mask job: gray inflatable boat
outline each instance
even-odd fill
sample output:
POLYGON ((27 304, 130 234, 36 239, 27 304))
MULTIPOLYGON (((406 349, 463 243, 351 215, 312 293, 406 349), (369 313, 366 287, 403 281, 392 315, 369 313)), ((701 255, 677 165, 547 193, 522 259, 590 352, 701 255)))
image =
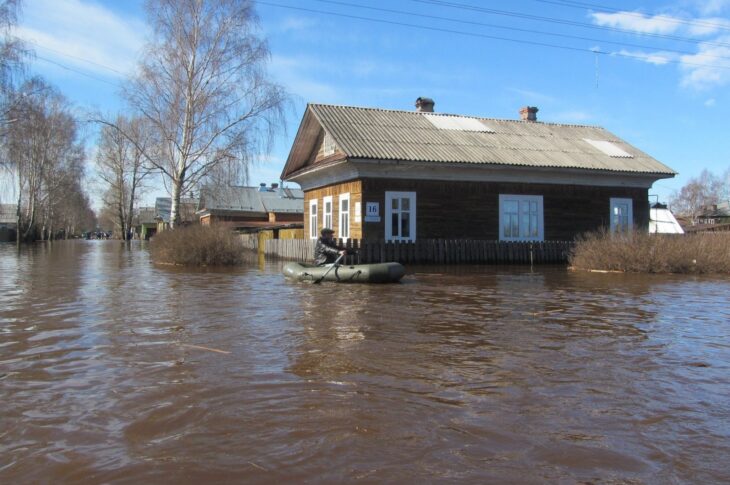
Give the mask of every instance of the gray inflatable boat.
POLYGON ((324 276, 323 281, 362 283, 386 283, 399 281, 405 274, 404 266, 396 262, 369 264, 348 265, 340 264, 330 270, 332 265, 317 266, 310 264, 298 262, 291 262, 284 265, 283 272, 286 277, 302 281, 317 281, 324 276))

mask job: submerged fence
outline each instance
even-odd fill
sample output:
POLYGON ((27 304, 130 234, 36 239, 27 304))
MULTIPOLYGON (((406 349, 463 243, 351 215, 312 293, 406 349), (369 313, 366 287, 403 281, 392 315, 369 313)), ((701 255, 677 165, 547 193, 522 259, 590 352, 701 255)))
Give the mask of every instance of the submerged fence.
MULTIPOLYGON (((396 261, 405 264, 431 263, 438 264, 479 263, 502 264, 532 264, 563 263, 567 262, 569 253, 573 246, 572 241, 512 242, 477 240, 461 240, 427 239, 414 242, 391 242, 360 240, 349 240, 341 245, 357 252, 346 259, 346 264, 373 263, 391 261, 396 261)), ((277 259, 309 261, 313 259, 313 252, 316 241, 308 239, 279 239, 262 241, 263 248, 259 248, 259 242, 252 238, 243 243, 250 249, 262 251, 266 257, 277 259)))

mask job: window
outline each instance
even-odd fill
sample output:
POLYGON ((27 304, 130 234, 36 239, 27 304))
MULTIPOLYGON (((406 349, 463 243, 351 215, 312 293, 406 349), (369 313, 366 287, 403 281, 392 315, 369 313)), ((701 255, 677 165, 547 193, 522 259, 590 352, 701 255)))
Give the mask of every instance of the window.
POLYGON ((317 215, 318 207, 317 200, 315 199, 309 201, 309 230, 311 239, 318 239, 318 232, 317 215))
POLYGON ((348 239, 350 236, 350 194, 346 193, 339 196, 339 237, 342 239, 348 239))
POLYGON ((333 224, 332 213, 333 209, 332 204, 333 206, 333 200, 332 196, 327 196, 323 198, 323 227, 329 228, 333 228, 333 224))
POLYGON ((506 241, 544 241, 543 196, 527 195, 515 195, 499 194, 499 239, 506 241))
POLYGON ((633 225, 633 220, 632 199, 628 198, 610 198, 610 228, 611 232, 630 232, 633 225))
POLYGON ((386 192, 385 197, 385 236, 386 241, 416 241, 416 192, 386 192))

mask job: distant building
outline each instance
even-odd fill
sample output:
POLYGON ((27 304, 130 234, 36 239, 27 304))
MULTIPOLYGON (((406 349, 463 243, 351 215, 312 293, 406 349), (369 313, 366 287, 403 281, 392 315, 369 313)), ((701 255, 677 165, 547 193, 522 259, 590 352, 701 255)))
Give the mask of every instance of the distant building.
MULTIPOLYGON (((164 198, 157 197, 155 204, 155 216, 157 224, 157 228, 156 232, 161 232, 169 228, 170 224, 172 202, 170 197, 164 198)), ((181 198, 179 206, 180 216, 179 220, 181 225, 187 225, 198 222, 196 214, 197 207, 200 199, 194 198, 181 198)))
POLYGON ((197 214, 202 225, 223 225, 242 232, 254 232, 262 230, 299 229, 303 227, 304 199, 303 190, 283 187, 274 182, 269 186, 263 183, 258 187, 229 186, 225 187, 204 187, 201 191, 200 205, 197 214))
POLYGON ((17 204, 0 204, 0 242, 14 241, 16 239, 17 221, 17 204))
POLYGON ((650 207, 649 216, 649 225, 648 229, 650 234, 684 234, 684 231, 679 223, 672 213, 665 204, 655 203, 650 207))
POLYGON ((157 230, 156 212, 155 207, 141 207, 138 212, 136 219, 136 223, 135 232, 138 237, 143 240, 148 240, 156 234, 157 230))
POLYGON ((705 206, 699 216, 689 224, 684 225, 685 232, 711 232, 730 231, 730 201, 725 201, 714 204, 705 206))
POLYGON ((705 224, 723 224, 730 223, 730 201, 725 201, 710 205, 704 207, 701 213, 698 217, 697 223, 702 225, 705 224))
POLYGON ((656 180, 675 176, 675 171, 601 127, 538 122, 536 107, 523 107, 520 121, 433 113, 433 99, 418 98, 415 111, 308 104, 280 178, 299 184, 304 191, 304 213, 307 237, 316 238, 324 225, 335 229, 336 237, 382 241, 415 241, 419 239, 473 239, 511 241, 571 240, 581 233, 605 227, 614 230, 649 229, 648 190, 656 180))

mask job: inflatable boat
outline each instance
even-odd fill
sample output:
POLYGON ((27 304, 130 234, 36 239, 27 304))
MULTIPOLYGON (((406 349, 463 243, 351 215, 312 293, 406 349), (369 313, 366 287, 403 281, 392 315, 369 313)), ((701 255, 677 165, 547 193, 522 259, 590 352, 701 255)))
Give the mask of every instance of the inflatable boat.
POLYGON ((339 264, 332 268, 332 264, 320 266, 298 262, 291 262, 284 265, 283 272, 286 277, 302 281, 318 281, 324 276, 323 281, 363 283, 386 283, 399 281, 405 274, 404 266, 396 262, 351 265, 339 264))

